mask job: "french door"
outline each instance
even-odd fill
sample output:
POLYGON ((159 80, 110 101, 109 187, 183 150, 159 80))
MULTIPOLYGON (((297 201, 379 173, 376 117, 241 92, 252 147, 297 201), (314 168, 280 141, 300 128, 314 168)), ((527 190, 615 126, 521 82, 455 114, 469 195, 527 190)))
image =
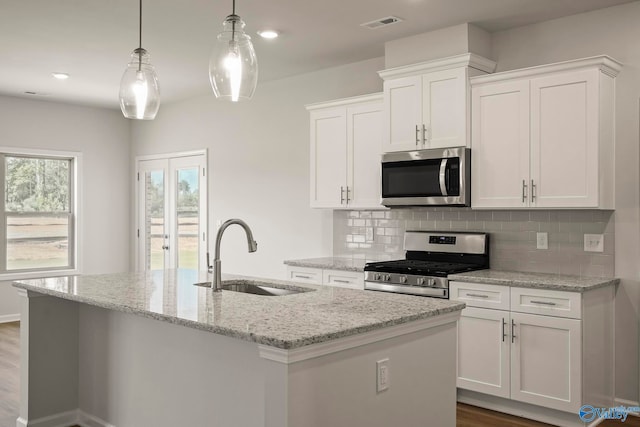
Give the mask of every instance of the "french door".
POLYGON ((174 154, 168 157, 142 157, 137 159, 137 189, 136 193, 137 219, 137 236, 136 267, 138 271, 175 268, 196 269, 206 269, 207 235, 207 203, 206 152, 174 154))

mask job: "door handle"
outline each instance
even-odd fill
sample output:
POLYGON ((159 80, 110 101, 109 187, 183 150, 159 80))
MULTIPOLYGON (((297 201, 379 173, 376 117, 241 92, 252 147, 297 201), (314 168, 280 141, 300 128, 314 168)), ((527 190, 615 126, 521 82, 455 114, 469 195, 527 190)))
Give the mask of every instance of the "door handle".
POLYGON ((446 169, 448 161, 448 158, 443 158, 441 161, 440 169, 439 174, 439 180, 440 188, 442 196, 448 196, 445 177, 446 177, 446 169))
POLYGON ((424 123, 422 126, 422 132, 423 136, 422 139, 423 145, 430 141, 430 131, 428 135, 428 133, 427 132, 431 130, 430 129, 429 127, 425 127, 424 123), (426 136, 429 135, 429 137, 426 136))
POLYGON ((350 194, 351 190, 349 186, 347 186, 346 189, 346 200, 347 204, 349 204, 351 199, 350 198, 350 194))
POLYGON ((420 142, 419 133, 419 128, 417 124, 415 127, 416 137, 415 135, 416 142, 416 146, 418 146, 420 142))
POLYGON ((525 180, 522 180, 522 203, 525 203, 525 201, 527 197, 527 185, 525 180))
POLYGON ((515 326, 516 326, 514 321, 512 318, 511 323, 511 342, 514 343, 514 339, 516 338, 515 331, 515 326))
POLYGON ((344 188, 342 185, 340 188, 340 203, 341 205, 344 204, 344 188))
POLYGON ((505 337, 506 339, 507 333, 505 332, 505 328, 507 324, 504 318, 502 318, 502 342, 505 342, 505 337))
POLYGON ((536 186, 533 179, 531 181, 531 201, 532 203, 535 202, 536 194, 535 195, 536 186))

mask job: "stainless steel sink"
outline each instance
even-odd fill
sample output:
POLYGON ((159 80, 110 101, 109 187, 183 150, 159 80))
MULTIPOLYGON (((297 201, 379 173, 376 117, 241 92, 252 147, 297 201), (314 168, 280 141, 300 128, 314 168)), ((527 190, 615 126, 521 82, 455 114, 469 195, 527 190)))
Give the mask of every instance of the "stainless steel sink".
MULTIPOLYGON (((313 291, 314 289, 285 285, 278 285, 267 282, 258 282, 243 280, 222 281, 222 289, 225 290, 264 296, 281 296, 313 291)), ((202 282, 200 283, 195 283, 196 286, 211 287, 211 282, 202 282)))

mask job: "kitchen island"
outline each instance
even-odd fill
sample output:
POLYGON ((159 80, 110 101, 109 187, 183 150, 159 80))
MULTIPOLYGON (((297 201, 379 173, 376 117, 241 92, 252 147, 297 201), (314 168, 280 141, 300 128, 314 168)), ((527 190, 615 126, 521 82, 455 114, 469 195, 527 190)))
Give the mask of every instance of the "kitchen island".
MULTIPOLYGON (((136 273, 52 278, 15 282, 22 294, 21 361, 21 408, 17 426, 50 426, 67 425, 133 427, 151 426, 334 427, 455 425, 456 379, 456 322, 465 304, 451 301, 269 280, 271 286, 307 291, 283 296, 262 296, 224 290, 218 293, 192 284, 208 280, 207 273, 188 270, 169 270, 136 273)), ((254 284, 257 279, 226 276, 224 280, 235 279, 254 284)))

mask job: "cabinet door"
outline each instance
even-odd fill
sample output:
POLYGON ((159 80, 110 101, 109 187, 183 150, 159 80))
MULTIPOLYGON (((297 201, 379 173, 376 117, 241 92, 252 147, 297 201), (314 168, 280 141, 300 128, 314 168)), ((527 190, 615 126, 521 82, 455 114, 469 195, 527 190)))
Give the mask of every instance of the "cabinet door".
POLYGON ((599 183, 598 154, 599 103, 598 99, 599 69, 552 75, 531 80, 531 159, 532 205, 545 208, 598 207, 598 187, 599 183))
POLYGON ((346 155, 347 151, 346 142, 346 108, 340 107, 311 111, 310 116, 310 207, 327 208, 334 208, 343 206, 342 200, 346 200, 347 164, 346 155))
POLYGON ((421 90, 421 75, 389 80, 384 82, 385 124, 385 130, 383 136, 383 152, 407 151, 421 148, 422 135, 421 90))
POLYGON ((569 412, 577 413, 581 405, 581 320, 517 313, 511 312, 514 334, 511 355, 511 399, 569 412))
POLYGON ((422 75, 422 123, 425 127, 424 139, 426 148, 436 148, 462 146, 467 146, 467 83, 468 79, 466 66, 422 75))
POLYGON ((529 203, 529 86, 528 79, 510 82, 486 84, 472 88, 472 194, 472 208, 502 208, 527 207, 529 203))
POLYGON ((509 356, 511 343, 509 334, 510 313, 507 311, 467 307, 463 310, 458 326, 457 387, 502 397, 509 398, 510 389, 509 372, 510 361, 509 356))
POLYGON ((381 208, 381 170, 382 118, 382 103, 378 102, 349 107, 347 111, 347 166, 348 206, 354 208, 381 208))

